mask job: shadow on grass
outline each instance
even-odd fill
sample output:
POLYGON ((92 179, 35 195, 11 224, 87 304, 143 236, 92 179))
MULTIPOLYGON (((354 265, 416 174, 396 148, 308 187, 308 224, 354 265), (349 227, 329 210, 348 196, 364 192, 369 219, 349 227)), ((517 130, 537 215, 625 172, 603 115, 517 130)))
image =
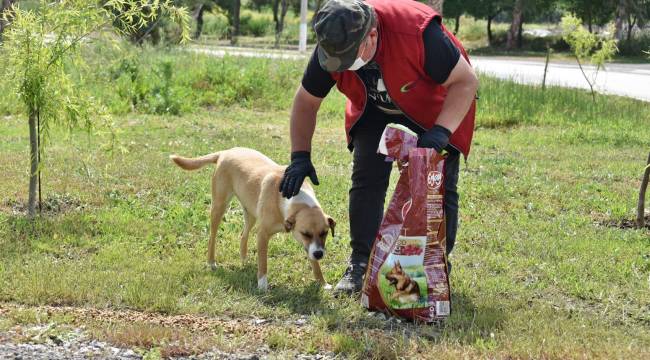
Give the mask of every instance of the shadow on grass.
POLYGON ((435 342, 444 339, 465 344, 490 341, 492 333, 497 333, 505 321, 506 315, 502 308, 494 306, 476 305, 471 298, 463 293, 452 293, 452 314, 447 320, 439 324, 433 325, 415 324, 411 322, 398 322, 387 320, 380 320, 375 316, 366 316, 362 311, 361 316, 350 316, 344 307, 361 306, 357 297, 347 297, 333 300, 325 295, 318 284, 314 282, 309 285, 292 285, 275 282, 268 292, 262 292, 257 289, 256 268, 256 263, 228 267, 218 267, 212 274, 224 282, 229 289, 254 296, 268 306, 285 308, 296 314, 303 315, 321 314, 330 329, 341 331, 361 331, 371 329, 379 329, 400 332, 406 332, 423 337, 435 342))
POLYGON ((402 333, 423 338, 435 343, 444 340, 451 343, 472 344, 489 342, 492 338, 491 334, 497 332, 505 322, 505 312, 501 309, 490 306, 476 306, 471 298, 462 293, 452 293, 452 313, 450 317, 438 323, 429 324, 408 322, 384 321, 376 321, 374 316, 369 319, 360 318, 353 321, 346 319, 339 319, 340 325, 354 330, 377 329, 389 330, 394 333, 402 333))
POLYGON ((303 315, 309 315, 322 310, 329 311, 333 309, 327 307, 327 302, 323 299, 320 285, 316 283, 296 285, 275 282, 270 286, 268 291, 264 292, 257 289, 257 267, 256 263, 247 263, 247 264, 228 267, 218 266, 216 270, 212 271, 213 276, 220 278, 226 285, 229 289, 255 296, 266 305, 271 306, 280 306, 285 308, 296 314, 303 315))

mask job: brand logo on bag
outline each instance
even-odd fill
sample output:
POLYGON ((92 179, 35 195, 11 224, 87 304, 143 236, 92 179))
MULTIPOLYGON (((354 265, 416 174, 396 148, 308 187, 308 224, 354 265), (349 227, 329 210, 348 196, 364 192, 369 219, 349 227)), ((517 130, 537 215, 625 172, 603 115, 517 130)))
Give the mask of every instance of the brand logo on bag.
POLYGON ((390 251, 390 247, 393 242, 394 242, 394 238, 391 235, 387 234, 382 236, 381 241, 377 242, 377 247, 386 253, 390 251))
POLYGON ((411 207, 412 203, 412 199, 411 199, 403 205, 401 213, 402 213, 402 219, 405 219, 411 207))
POLYGON ((427 186, 435 190, 439 189, 442 183, 442 173, 438 171, 430 171, 427 176, 427 186))

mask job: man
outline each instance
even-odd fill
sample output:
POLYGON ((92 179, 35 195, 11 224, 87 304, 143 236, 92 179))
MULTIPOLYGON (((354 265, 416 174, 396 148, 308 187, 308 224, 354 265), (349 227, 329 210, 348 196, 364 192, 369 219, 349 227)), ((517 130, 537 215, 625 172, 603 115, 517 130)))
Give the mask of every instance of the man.
POLYGON ((346 130, 348 134, 349 148, 353 153, 352 187, 349 192, 349 212, 352 252, 347 270, 334 289, 338 292, 354 293, 361 290, 371 248, 382 218, 385 198, 392 165, 376 152, 380 136, 388 123, 398 123, 409 127, 419 135, 418 146, 448 151, 445 167, 445 208, 447 219, 447 253, 451 252, 455 242, 458 214, 458 194, 456 190, 460 154, 468 155, 474 126, 475 98, 478 85, 478 80, 459 41, 441 25, 441 17, 429 7, 413 0, 330 0, 315 16, 313 25, 318 42, 294 99, 290 124, 291 146, 291 162, 284 175, 279 189, 287 199, 298 193, 305 177, 309 176, 314 185, 318 185, 316 172, 310 159, 311 141, 315 128, 317 112, 323 99, 334 85, 348 98, 346 109, 346 130))

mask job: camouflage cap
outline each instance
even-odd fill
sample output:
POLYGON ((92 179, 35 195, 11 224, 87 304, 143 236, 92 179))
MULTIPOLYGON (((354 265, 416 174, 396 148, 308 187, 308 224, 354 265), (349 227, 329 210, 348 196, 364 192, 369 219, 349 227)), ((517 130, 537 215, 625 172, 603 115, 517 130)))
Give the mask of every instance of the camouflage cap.
POLYGON ((370 6, 361 0, 329 0, 319 11, 314 18, 313 26, 318 42, 318 59, 322 68, 330 72, 347 70, 356 60, 359 48, 371 27, 374 13, 370 6))

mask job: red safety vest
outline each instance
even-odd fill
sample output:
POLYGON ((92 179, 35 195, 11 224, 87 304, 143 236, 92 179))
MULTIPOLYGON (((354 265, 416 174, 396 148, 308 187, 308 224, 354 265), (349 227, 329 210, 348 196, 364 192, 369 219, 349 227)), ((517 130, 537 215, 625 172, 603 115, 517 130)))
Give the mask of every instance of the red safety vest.
MULTIPOLYGON (((446 89, 432 80, 424 71, 424 56, 423 31, 432 19, 441 20, 441 16, 428 6, 413 0, 366 0, 374 9, 377 15, 380 33, 379 45, 374 60, 379 66, 388 94, 396 106, 412 121, 424 129, 429 129, 435 124, 440 113, 447 93, 446 89)), ((345 117, 346 121, 346 132, 350 143, 350 131, 363 113, 367 102, 367 95, 365 86, 359 76, 353 71, 331 72, 339 90, 347 97, 345 117)), ((468 157, 474 128, 475 114, 475 101, 473 101, 471 107, 460 125, 450 138, 450 143, 468 157)), ((465 50, 457 38, 441 25, 443 30, 458 48, 465 59, 470 62, 465 50)))

